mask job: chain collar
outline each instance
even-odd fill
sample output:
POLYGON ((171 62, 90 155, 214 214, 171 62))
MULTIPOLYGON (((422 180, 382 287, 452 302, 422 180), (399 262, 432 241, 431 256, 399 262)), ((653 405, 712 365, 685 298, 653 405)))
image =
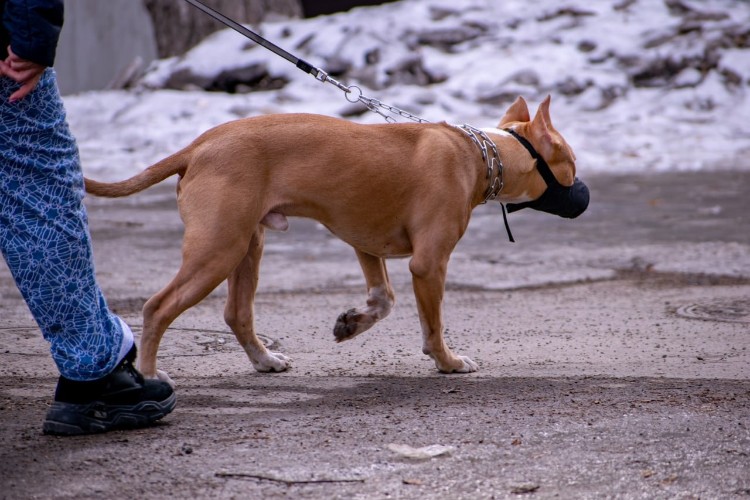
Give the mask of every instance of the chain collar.
POLYGON ((472 141, 480 150, 483 159, 487 167, 487 171, 488 187, 484 194, 483 204, 496 199, 504 186, 503 175, 503 165, 495 144, 488 136, 485 132, 467 124, 458 126, 472 141))

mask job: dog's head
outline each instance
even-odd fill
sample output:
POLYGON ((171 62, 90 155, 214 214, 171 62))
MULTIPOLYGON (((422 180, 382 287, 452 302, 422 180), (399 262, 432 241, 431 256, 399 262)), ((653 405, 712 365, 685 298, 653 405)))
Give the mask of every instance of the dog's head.
POLYGON ((589 191, 586 185, 576 177, 575 155, 570 147, 552 124, 549 112, 551 98, 548 96, 540 105, 533 120, 531 120, 527 104, 522 97, 518 97, 508 110, 501 120, 498 128, 508 131, 524 146, 535 161, 536 168, 547 186, 544 190, 532 200, 519 203, 507 203, 508 213, 525 208, 531 208, 567 218, 576 218, 585 211, 589 203, 589 191))

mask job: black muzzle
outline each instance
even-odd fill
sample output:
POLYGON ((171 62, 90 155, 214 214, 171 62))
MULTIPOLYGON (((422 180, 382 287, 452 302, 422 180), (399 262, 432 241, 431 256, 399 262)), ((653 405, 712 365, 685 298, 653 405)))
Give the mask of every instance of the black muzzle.
POLYGON ((537 163, 537 169, 547 185, 547 190, 537 199, 532 201, 520 203, 506 203, 508 214, 526 208, 530 208, 570 219, 578 217, 587 209, 590 197, 588 188, 581 180, 576 177, 572 186, 567 187, 560 184, 554 176, 548 164, 527 140, 511 129, 506 130, 512 135, 526 148, 537 163))
POLYGON ((507 203, 507 212, 511 213, 526 208, 530 208, 563 217, 572 219, 577 217, 585 211, 589 203, 589 191, 587 187, 580 179, 576 178, 573 185, 569 187, 565 187, 557 183, 549 185, 546 190, 537 200, 515 204, 507 203))

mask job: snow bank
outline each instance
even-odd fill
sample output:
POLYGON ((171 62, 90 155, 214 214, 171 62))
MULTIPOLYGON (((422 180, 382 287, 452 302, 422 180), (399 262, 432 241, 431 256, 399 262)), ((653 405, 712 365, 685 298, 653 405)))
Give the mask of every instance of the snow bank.
MULTIPOLYGON (((366 95, 406 109, 428 120, 494 126, 514 97, 522 94, 533 107, 548 94, 553 95, 552 118, 577 153, 579 172, 632 172, 721 168, 750 169, 750 3, 745 1, 621 0, 614 2, 539 0, 532 7, 525 0, 406 0, 308 20, 286 20, 254 27, 267 38, 343 82, 361 87, 366 95)), ((86 174, 103 179, 123 178, 187 144, 202 131, 228 120, 265 113, 311 112, 343 117, 360 122, 377 122, 383 119, 348 102, 340 90, 319 81, 229 29, 215 34, 184 56, 155 62, 134 90, 83 93, 65 98, 72 129, 78 138, 86 174), (231 92, 208 92, 203 89, 223 89, 231 92)))

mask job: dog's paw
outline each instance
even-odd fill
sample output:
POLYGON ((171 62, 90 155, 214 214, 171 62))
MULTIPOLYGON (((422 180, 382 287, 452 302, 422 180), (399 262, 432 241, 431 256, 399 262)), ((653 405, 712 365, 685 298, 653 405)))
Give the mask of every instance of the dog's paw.
POLYGON ((166 382, 174 389, 176 388, 176 384, 175 383, 169 376, 165 371, 157 369, 156 377, 155 378, 161 381, 166 382))
POLYGON ((448 362, 442 363, 435 359, 437 368, 442 373, 471 373, 479 370, 479 365, 467 356, 457 356, 448 362))
POLYGON ((259 360, 251 361, 256 371, 261 372, 283 372, 290 368, 292 359, 283 354, 269 351, 262 357, 259 360))
POLYGON ((360 333, 359 324, 359 320, 362 316, 356 309, 352 308, 338 316, 334 329, 334 336, 337 342, 339 342, 350 339, 360 333))
POLYGON ((470 358, 466 356, 457 356, 463 363, 463 367, 456 370, 455 369, 456 373, 470 373, 478 371, 479 367, 477 363, 470 358))
POLYGON ((356 308, 352 308, 338 316, 333 332, 336 342, 341 342, 352 338, 362 333, 372 327, 378 320, 378 316, 372 314, 366 311, 362 311, 356 308))

